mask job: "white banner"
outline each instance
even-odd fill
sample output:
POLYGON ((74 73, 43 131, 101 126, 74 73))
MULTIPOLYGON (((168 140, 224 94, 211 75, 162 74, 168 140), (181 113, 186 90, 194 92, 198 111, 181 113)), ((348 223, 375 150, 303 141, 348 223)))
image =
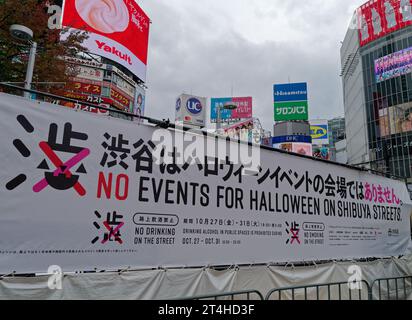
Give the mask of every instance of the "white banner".
POLYGON ((65 272, 79 270, 110 270, 128 268, 222 265, 400 256, 404 254, 410 242, 410 223, 411 205, 405 184, 345 167, 241 144, 189 134, 175 136, 173 131, 141 125, 131 122, 79 112, 62 107, 34 102, 0 93, 0 164, 0 273, 46 272, 50 266, 57 265, 65 272), (243 169, 241 164, 256 157, 245 157, 248 151, 260 156, 259 170, 254 173, 243 169), (203 156, 199 146, 207 148, 203 156), (160 146, 166 147, 166 152, 161 152, 160 146), (205 153, 209 162, 205 166, 205 153), (180 164, 181 156, 187 160, 180 164), (172 137, 176 142, 174 151, 172 137))

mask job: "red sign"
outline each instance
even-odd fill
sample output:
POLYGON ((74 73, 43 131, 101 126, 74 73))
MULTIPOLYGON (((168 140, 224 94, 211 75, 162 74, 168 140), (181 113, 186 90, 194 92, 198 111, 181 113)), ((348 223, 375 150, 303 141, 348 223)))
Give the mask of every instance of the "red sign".
POLYGON ((100 55, 117 62, 121 64, 145 82, 148 48, 150 19, 138 5, 134 0, 65 0, 63 19, 63 26, 79 30, 84 30, 89 32, 89 38, 84 41, 83 45, 88 48, 90 52, 100 55))
POLYGON ((62 96, 73 99, 87 102, 93 104, 98 104, 96 105, 105 104, 110 105, 112 102, 112 100, 108 98, 99 96, 96 96, 83 94, 71 92, 64 92, 58 94, 62 96))
POLYGON ((358 22, 360 45, 363 46, 371 42, 412 24, 412 7, 411 0, 372 0, 358 8, 358 22))
POLYGON ((111 92, 111 98, 115 100, 123 105, 128 109, 130 108, 130 104, 131 100, 124 95, 119 92, 120 91, 114 90, 112 87, 111 92))
POLYGON ((67 87, 68 89, 84 93, 87 93, 97 95, 101 95, 102 89, 101 85, 92 84, 88 83, 78 82, 70 82, 67 87))
MULTIPOLYGON (((77 103, 65 101, 55 101, 55 103, 56 103, 63 106, 77 110, 84 111, 97 114, 104 115, 109 115, 109 111, 96 108, 96 107, 87 106, 80 103, 77 103)), ((110 108, 110 104, 100 103, 99 106, 107 108, 110 108)))
POLYGON ((237 105, 237 109, 233 110, 232 113, 232 118, 234 119, 238 119, 251 118, 252 116, 252 97, 234 97, 232 100, 235 105, 237 105))

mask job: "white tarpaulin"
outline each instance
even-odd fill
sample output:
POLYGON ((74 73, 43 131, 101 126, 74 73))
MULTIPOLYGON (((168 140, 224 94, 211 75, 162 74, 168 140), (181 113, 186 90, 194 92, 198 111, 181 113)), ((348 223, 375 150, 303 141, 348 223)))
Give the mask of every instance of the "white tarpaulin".
POLYGON ((186 134, 172 135, 173 131, 146 126, 117 119, 104 118, 60 107, 0 94, 0 164, 0 273, 46 272, 51 265, 58 265, 66 272, 79 270, 168 267, 242 264, 399 256, 404 254, 410 242, 410 221, 411 207, 408 193, 404 183, 341 166, 257 148, 246 145, 186 134), (259 159, 258 167, 246 168, 237 160, 249 152, 259 159), (200 145, 208 149, 200 151, 200 145))
MULTIPOLYGON (((347 282, 350 278, 349 270, 354 264, 361 269, 361 279, 372 285, 377 278, 400 277, 407 275, 412 275, 412 256, 400 259, 393 259, 359 263, 351 262, 332 262, 320 265, 303 267, 283 266, 257 266, 234 268, 222 271, 217 271, 209 268, 199 269, 182 269, 133 271, 122 273, 101 273, 66 275, 58 282, 61 289, 56 286, 51 288, 49 286, 53 279, 48 276, 30 277, 11 277, 0 280, 0 299, 34 299, 38 300, 49 299, 123 299, 134 300, 173 299, 186 298, 202 295, 212 295, 222 293, 247 290, 257 290, 265 297, 268 292, 273 289, 339 282, 347 282)), ((397 286, 391 281, 389 286, 391 299, 395 299, 397 287, 399 299, 407 298, 412 300, 412 290, 410 277, 403 288, 403 281, 399 280, 397 286)), ((345 300, 352 299, 359 300, 359 294, 362 300, 368 300, 368 293, 366 285, 360 290, 349 290, 348 285, 341 285, 341 298, 345 300)), ((339 300, 339 286, 332 286, 330 292, 330 299, 339 300)), ((387 281, 381 283, 381 299, 388 300, 387 281)), ((319 292, 319 299, 328 300, 328 287, 320 287, 319 292)), ((307 290, 308 300, 317 300, 317 293, 315 287, 307 290)), ((379 286, 377 282, 373 286, 373 299, 379 299, 379 286)), ((304 290, 296 290, 295 299, 304 299, 304 290)), ((281 299, 291 299, 291 291, 285 291, 281 299)), ((237 295, 234 299, 246 299, 246 295, 237 295)), ((257 299, 258 295, 252 294, 249 299, 257 299)), ((277 294, 273 294, 270 299, 277 299, 277 294)))

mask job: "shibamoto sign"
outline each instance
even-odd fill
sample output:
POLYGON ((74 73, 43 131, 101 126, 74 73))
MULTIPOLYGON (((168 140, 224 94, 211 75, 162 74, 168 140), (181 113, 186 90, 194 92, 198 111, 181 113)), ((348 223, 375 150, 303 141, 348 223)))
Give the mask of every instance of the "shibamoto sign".
POLYGON ((188 132, 168 130, 71 110, 66 108, 28 100, 0 93, 0 123, 3 133, 0 137, 0 226, 0 273, 46 272, 50 265, 58 265, 65 271, 104 269, 111 270, 132 267, 156 267, 221 265, 398 256, 404 254, 410 241, 409 219, 412 206, 404 183, 373 175, 350 168, 258 148, 254 145, 241 144, 188 132), (259 165, 250 167, 240 157, 250 152, 260 154, 259 165), (227 146, 231 152, 217 152, 227 146))
POLYGON ((291 83, 287 84, 275 84, 273 89, 274 91, 274 117, 275 121, 283 121, 300 120, 304 121, 308 120, 308 104, 307 83, 291 83))
POLYGON ((304 101, 308 101, 307 87, 307 83, 292 83, 288 84, 278 84, 274 85, 274 101, 277 102, 304 101))
POLYGON ((134 0, 65 0, 63 12, 63 26, 71 28, 74 30, 83 30, 89 32, 89 38, 84 41, 83 46, 87 47, 89 51, 117 62, 125 67, 133 73, 143 81, 146 81, 146 72, 148 49, 150 19, 138 5, 134 0))

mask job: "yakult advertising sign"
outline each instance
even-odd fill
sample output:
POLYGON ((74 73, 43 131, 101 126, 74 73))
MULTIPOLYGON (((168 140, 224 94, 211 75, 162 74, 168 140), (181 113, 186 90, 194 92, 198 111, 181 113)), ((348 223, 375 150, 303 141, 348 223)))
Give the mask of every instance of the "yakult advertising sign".
POLYGON ((63 26, 75 29, 89 31, 89 37, 83 44, 90 52, 110 59, 124 66, 143 81, 146 81, 146 73, 150 19, 137 4, 134 0, 66 0, 64 4, 63 19, 63 26))

